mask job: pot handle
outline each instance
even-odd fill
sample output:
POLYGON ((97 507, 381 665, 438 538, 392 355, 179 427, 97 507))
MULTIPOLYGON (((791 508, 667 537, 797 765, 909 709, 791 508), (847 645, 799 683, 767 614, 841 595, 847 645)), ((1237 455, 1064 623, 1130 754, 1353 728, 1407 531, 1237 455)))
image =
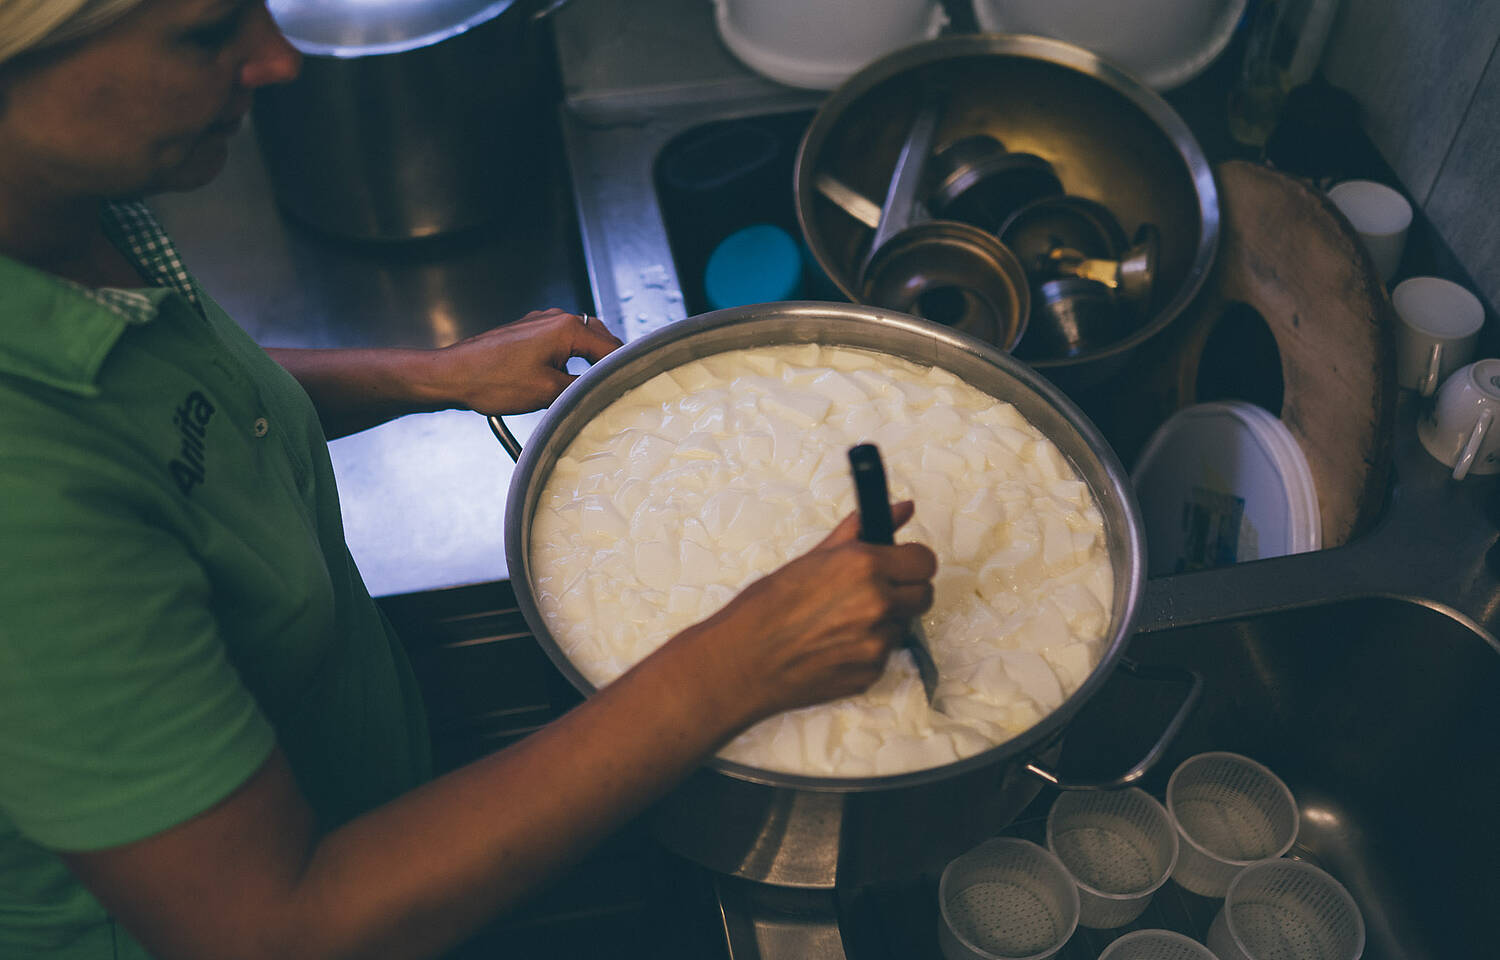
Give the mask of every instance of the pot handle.
POLYGON ((491 415, 487 417, 490 428, 501 445, 514 461, 518 461, 521 454, 522 446, 499 415, 491 415))
POLYGON ((1060 790, 1097 791, 1121 789, 1132 785, 1144 777, 1158 761, 1175 738, 1201 697, 1204 679, 1198 671, 1185 667, 1145 666, 1123 655, 1118 665, 1135 676, 1150 680, 1179 681, 1190 684, 1190 689, 1171 720, 1146 755, 1128 770, 1119 776, 1109 780, 1093 782, 1066 782, 1057 774, 1032 761, 1025 762, 1024 770, 1060 790))

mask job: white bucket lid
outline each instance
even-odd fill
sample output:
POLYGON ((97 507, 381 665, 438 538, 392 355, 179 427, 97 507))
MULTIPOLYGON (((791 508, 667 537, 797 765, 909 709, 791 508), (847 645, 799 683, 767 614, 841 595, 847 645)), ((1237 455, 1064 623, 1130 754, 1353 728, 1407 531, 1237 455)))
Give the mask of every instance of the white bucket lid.
POLYGON ((859 0, 823 0, 814 4, 801 0, 767 2, 763 0, 714 0, 716 25, 723 44, 747 66, 769 79, 792 87, 831 91, 859 70, 888 53, 912 43, 935 38, 949 22, 943 6, 935 0, 887 0, 872 5, 859 0))
POLYGON ((973 10, 979 30, 990 33, 1034 34, 1062 40, 1084 48, 1117 65, 1156 91, 1167 91, 1183 85, 1204 71, 1229 45, 1247 7, 1247 0, 1135 0, 1129 3, 1101 3, 1096 0, 973 0, 973 10))
POLYGON ((1138 459, 1132 477, 1146 532, 1149 576, 1158 576, 1320 549, 1321 519, 1315 484, 1302 449, 1283 422, 1259 406, 1241 400, 1200 404, 1178 411, 1154 432, 1138 459))

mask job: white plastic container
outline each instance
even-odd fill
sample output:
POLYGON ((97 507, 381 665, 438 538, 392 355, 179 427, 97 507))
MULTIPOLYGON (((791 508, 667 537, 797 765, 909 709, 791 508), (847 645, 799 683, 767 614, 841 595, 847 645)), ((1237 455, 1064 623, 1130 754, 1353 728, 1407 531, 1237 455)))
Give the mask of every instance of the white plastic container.
POLYGON ((1397 358, 1396 362, 1397 382, 1401 387, 1415 390, 1423 397, 1431 397, 1450 375, 1473 360, 1485 319, 1484 305, 1474 294, 1462 286, 1444 278, 1424 276, 1404 279, 1391 291, 1391 299, 1399 320, 1396 330, 1397 358))
POLYGON ((1046 821, 1046 844, 1072 875, 1079 889, 1081 926, 1102 929, 1121 927, 1137 918, 1170 875, 1178 860, 1179 841, 1175 823, 1162 805, 1138 787, 1117 791, 1062 793, 1052 806, 1046 821))
POLYGON ((1328 192, 1329 197, 1349 221, 1360 240, 1370 254, 1382 282, 1388 283, 1398 270, 1405 245, 1407 232, 1413 219, 1412 205, 1401 192, 1385 184, 1368 180, 1348 180, 1335 185, 1328 192))
POLYGON ((1197 754, 1180 764, 1168 781, 1165 803, 1177 826, 1181 843, 1178 860, 1171 876, 1179 885, 1202 896, 1223 897, 1238 874, 1252 864, 1285 856, 1295 841, 1299 826, 1298 809, 1290 789, 1269 769, 1249 758, 1225 751, 1197 754))
POLYGON ((1002 837, 988 840, 947 864, 939 883, 939 944, 946 960, 1043 960, 1061 949, 1076 930, 1079 913, 1079 896, 1071 876, 1054 854, 1032 842, 1017 838, 1002 837))
POLYGON ((1095 0, 974 0, 973 7, 977 24, 983 31, 1042 35, 1074 43, 1127 70, 1152 89, 1167 90, 1182 85, 1208 67, 1225 50, 1246 7, 1248 0, 1117 0, 1105 4, 1095 0))
POLYGON ((777 82, 798 88, 831 90, 872 61, 903 46, 936 37, 949 20, 938 0, 714 0, 718 33, 730 52, 753 70, 777 82))
POLYGON ((1149 575, 1157 576, 1315 550, 1321 548, 1321 513, 1313 477, 1302 450, 1284 423, 1261 407, 1243 400, 1199 404, 1180 410, 1157 429, 1139 456, 1132 477, 1146 530, 1149 575))
POLYGON ((1322 960, 1359 960, 1367 938, 1361 913, 1349 892, 1328 873, 1304 861, 1272 860, 1245 869, 1234 880, 1205 940, 1219 960, 1277 960, 1306 957, 1322 960))
POLYGON ((1215 954, 1206 946, 1184 935, 1172 931, 1159 929, 1146 929, 1129 933, 1113 941, 1099 956, 1099 960, 1215 960, 1215 954))

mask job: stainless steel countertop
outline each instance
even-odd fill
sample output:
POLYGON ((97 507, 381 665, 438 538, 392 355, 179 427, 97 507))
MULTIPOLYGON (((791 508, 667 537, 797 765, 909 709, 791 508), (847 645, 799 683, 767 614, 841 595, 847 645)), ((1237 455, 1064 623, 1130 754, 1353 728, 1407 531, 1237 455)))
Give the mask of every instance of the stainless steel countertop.
MULTIPOLYGON (((205 289, 262 345, 292 347, 379 346, 440 347, 532 310, 553 306, 577 312, 591 305, 562 147, 554 124, 542 144, 517 144, 535 155, 535 173, 513 192, 514 205, 502 221, 468 236, 386 247, 359 245, 321 236, 291 220, 277 206, 249 124, 231 143, 228 167, 212 184, 196 192, 155 197, 151 203, 205 289)), ((513 465, 478 414, 452 411, 405 417, 330 444, 350 549, 372 593, 378 596, 500 580, 508 576, 502 545, 506 492, 513 465)), ((513 428, 524 442, 539 415, 514 419, 513 428)))
MULTIPOLYGON (((798 106, 817 102, 818 95, 779 86, 746 69, 718 43, 708 0, 645 0, 641 5, 575 0, 553 16, 560 102, 542 144, 518 143, 535 158, 533 172, 513 193, 514 207, 500 222, 471 236, 384 247, 324 238, 279 210, 250 125, 235 136, 226 170, 204 190, 153 198, 152 204, 201 283, 258 342, 266 346, 442 346, 542 307, 595 311, 595 304, 629 302, 629 324, 622 309, 600 310, 611 329, 628 340, 685 313, 668 252, 650 245, 662 228, 642 230, 642 257, 659 266, 654 272, 627 265, 628 277, 591 276, 582 249, 562 127, 608 116, 611 130, 640 124, 658 133, 649 115, 667 105, 743 98, 749 110, 779 98, 798 106)), ((409 416, 330 444, 350 549, 373 595, 382 596, 507 579, 502 540, 505 500, 513 466, 479 416, 457 411, 409 416)), ((609 162, 593 156, 574 176, 609 178, 613 195, 640 220, 658 219, 648 170, 609 162)), ((523 444, 540 414, 506 419, 523 444)), ((669 123, 692 122, 690 109, 669 123)))
POLYGON ((785 87, 758 75, 734 58, 720 42, 714 22, 714 5, 706 0, 646 0, 628 5, 601 0, 572 0, 555 16, 557 53, 563 89, 562 132, 572 173, 588 275, 597 311, 614 332, 628 342, 688 315, 653 183, 653 165, 661 147, 677 135, 707 121, 817 107, 825 93, 785 87))

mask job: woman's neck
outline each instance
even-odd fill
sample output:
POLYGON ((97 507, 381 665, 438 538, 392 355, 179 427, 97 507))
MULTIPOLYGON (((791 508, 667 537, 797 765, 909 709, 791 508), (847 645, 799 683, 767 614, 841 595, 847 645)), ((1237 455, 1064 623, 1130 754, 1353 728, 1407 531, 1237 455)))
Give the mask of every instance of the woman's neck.
POLYGON ((110 286, 123 287, 140 286, 142 282, 136 270, 104 234, 100 217, 105 200, 95 197, 56 197, 37 191, 7 190, 0 184, 0 254, 49 273, 93 287, 110 286))

